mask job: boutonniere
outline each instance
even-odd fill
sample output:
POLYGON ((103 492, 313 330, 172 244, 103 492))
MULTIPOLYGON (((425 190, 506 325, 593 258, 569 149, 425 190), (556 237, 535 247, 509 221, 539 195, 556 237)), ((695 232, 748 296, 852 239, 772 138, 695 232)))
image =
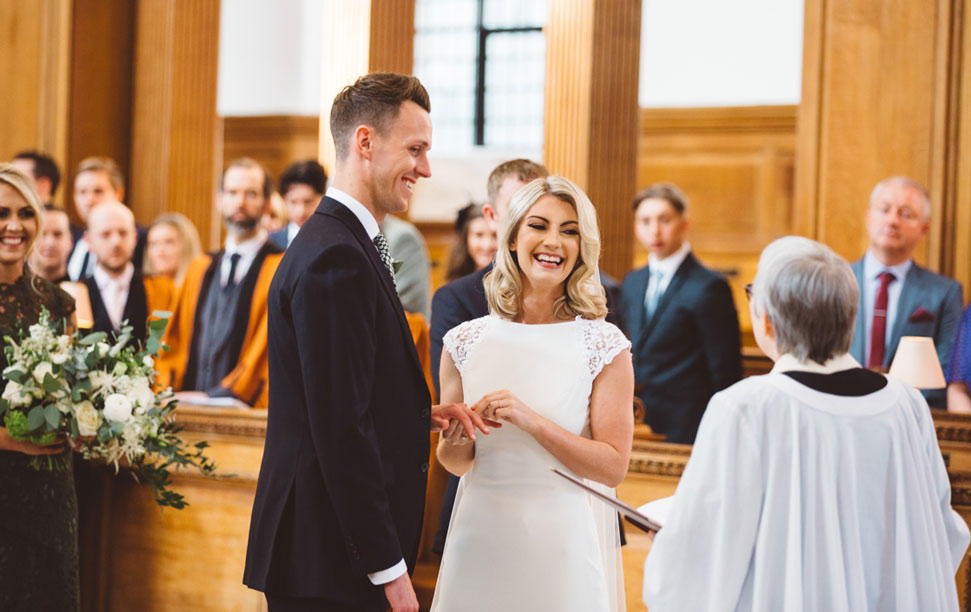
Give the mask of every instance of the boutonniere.
POLYGON ((935 315, 924 308, 920 307, 916 310, 909 316, 908 321, 913 323, 920 322, 932 322, 936 320, 935 315))
POLYGON ((395 274, 397 274, 402 266, 403 266, 403 262, 401 261, 396 260, 392 260, 392 267, 395 274))

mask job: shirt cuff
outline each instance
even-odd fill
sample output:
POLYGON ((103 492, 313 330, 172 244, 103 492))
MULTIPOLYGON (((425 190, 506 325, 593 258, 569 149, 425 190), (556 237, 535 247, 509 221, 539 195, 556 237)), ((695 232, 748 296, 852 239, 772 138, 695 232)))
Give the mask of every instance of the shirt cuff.
POLYGON ((398 563, 390 568, 374 573, 369 573, 368 577, 372 584, 378 586, 383 585, 392 581, 403 575, 407 572, 407 566, 403 558, 398 563))

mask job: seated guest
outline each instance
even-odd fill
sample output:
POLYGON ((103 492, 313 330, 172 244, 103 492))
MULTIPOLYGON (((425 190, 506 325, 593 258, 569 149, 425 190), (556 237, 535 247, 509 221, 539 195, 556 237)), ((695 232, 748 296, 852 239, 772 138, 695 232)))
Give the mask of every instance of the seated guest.
POLYGON ((951 507, 951 489, 928 406, 919 392, 900 381, 863 368, 849 354, 858 300, 858 288, 848 265, 827 247, 804 238, 788 237, 773 242, 763 251, 751 292, 750 310, 756 341, 776 365, 768 375, 747 378, 714 396, 704 416, 692 453, 673 498, 669 517, 655 538, 644 568, 644 600, 650 610, 958 610, 955 575, 971 539, 965 522, 951 507))
MULTIPOLYGON (((955 281, 927 270, 913 263, 913 255, 917 244, 928 231, 931 208, 929 196, 921 184, 908 177, 896 176, 885 179, 876 185, 871 195, 866 218, 869 248, 863 258, 851 265, 860 289, 860 304, 850 354, 866 367, 885 371, 890 367, 901 336, 924 336, 933 338, 942 368, 947 367, 954 334, 961 316, 963 302, 961 285, 955 281)), ((932 408, 946 408, 946 394, 944 390, 925 391, 925 396, 932 408)))
POLYGON ((259 225, 272 191, 270 178, 261 164, 251 159, 241 158, 230 163, 222 177, 217 208, 224 220, 227 236, 224 248, 218 252, 197 257, 189 266, 164 340, 172 348, 159 359, 159 384, 182 392, 179 397, 189 401, 206 397, 234 397, 254 406, 267 407, 267 291, 281 258, 281 250, 268 240, 268 233, 259 225))
POLYGON ((457 236, 448 256, 447 262, 446 281, 450 282, 468 274, 485 268, 490 265, 498 249, 496 232, 485 218, 480 205, 470 204, 459 210, 455 226, 457 236))
POLYGON ((169 212, 158 216, 148 230, 143 271, 145 276, 164 276, 172 280, 176 287, 180 287, 190 262, 203 253, 198 232, 193 223, 181 213, 169 212))
MULTIPOLYGON (((123 202, 125 193, 124 178, 119 167, 112 159, 105 157, 88 157, 79 164, 75 177, 73 195, 76 212, 86 226, 89 213, 99 204, 106 201, 114 201, 123 202)), ((75 243, 74 249, 69 259, 68 272, 71 280, 77 281, 92 275, 96 261, 91 255, 87 244, 83 239, 84 227, 73 226, 72 233, 75 243)), ((147 230, 136 223, 137 239, 134 255, 132 261, 136 268, 140 270, 143 264, 143 256, 147 230)))
POLYGON ((107 201, 99 204, 88 216, 88 228, 84 236, 97 261, 93 274, 82 281, 87 290, 93 321, 92 331, 118 333, 126 320, 132 328, 132 342, 144 342, 147 335, 147 319, 154 310, 168 310, 173 303, 175 291, 172 281, 164 277, 144 278, 131 262, 136 242, 135 220, 131 210, 119 202, 107 201))
POLYGON ((21 151, 15 155, 11 163, 16 167, 33 178, 37 194, 46 207, 53 205, 53 200, 60 182, 61 175, 56 162, 49 156, 37 151, 21 151))
POLYGON ((381 231, 387 239, 390 253, 394 261, 400 263, 395 272, 395 284, 398 295, 405 310, 409 312, 422 314, 426 319, 429 315, 430 271, 431 264, 425 241, 417 228, 409 222, 389 214, 379 226, 381 231))
POLYGON ((288 224, 283 228, 270 234, 270 240, 282 249, 287 248, 304 222, 314 213, 326 189, 327 177, 325 170, 316 160, 306 160, 289 165, 281 175, 279 181, 279 190, 284 200, 288 224))
POLYGON ((686 198, 676 186, 665 182, 649 186, 637 195, 634 202, 634 233, 639 242, 650 252, 648 265, 629 274, 623 282, 620 309, 625 330, 632 341, 637 394, 646 407, 645 421, 656 432, 666 434, 669 442, 692 443, 706 406, 712 395, 739 380, 742 375, 738 316, 729 286, 722 276, 704 267, 692 253, 686 237, 688 223, 686 198))
POLYGON ((40 234, 29 257, 29 267, 38 276, 56 284, 70 280, 67 273, 67 261, 73 246, 68 215, 63 209, 50 205, 45 205, 44 223, 40 234))

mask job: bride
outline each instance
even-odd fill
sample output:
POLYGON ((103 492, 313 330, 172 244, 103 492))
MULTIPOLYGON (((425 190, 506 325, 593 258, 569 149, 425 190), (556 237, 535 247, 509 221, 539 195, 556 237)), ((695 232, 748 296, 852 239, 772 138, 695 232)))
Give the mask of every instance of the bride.
POLYGON ((552 472, 551 466, 569 471, 609 493, 626 475, 632 442, 633 375, 629 343, 619 329, 603 320, 607 310, 597 271, 600 243, 595 210, 586 195, 570 180, 554 176, 533 181, 519 190, 503 219, 495 268, 484 281, 491 314, 458 326, 445 335, 440 378, 443 402, 467 402, 496 428, 491 435, 469 440, 455 426, 443 432, 437 451, 441 464, 461 478, 431 610, 440 612, 552 610, 586 612, 614 612, 625 609, 616 512, 552 472))

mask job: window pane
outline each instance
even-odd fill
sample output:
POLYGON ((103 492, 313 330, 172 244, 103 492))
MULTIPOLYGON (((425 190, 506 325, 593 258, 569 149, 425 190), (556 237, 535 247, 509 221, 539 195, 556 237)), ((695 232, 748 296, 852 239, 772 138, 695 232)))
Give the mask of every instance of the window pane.
POLYGON ((520 0, 483 0, 483 26, 488 29, 520 27, 542 27, 546 21, 547 2, 539 0, 524 2, 520 0))
POLYGON ((485 142, 486 146, 517 148, 541 148, 543 141, 543 112, 545 65, 545 35, 541 32, 523 32, 519 33, 495 33, 488 36, 486 41, 485 142))

